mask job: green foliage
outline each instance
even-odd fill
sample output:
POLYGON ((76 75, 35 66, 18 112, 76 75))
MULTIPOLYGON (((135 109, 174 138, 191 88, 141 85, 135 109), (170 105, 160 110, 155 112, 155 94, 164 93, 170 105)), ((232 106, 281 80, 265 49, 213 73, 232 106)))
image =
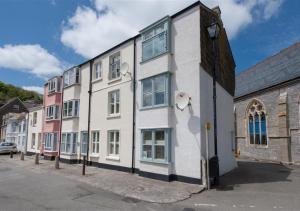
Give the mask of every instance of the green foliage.
POLYGON ((27 100, 33 101, 37 103, 42 103, 42 95, 32 91, 28 91, 18 87, 8 84, 6 84, 0 81, 0 102, 5 102, 13 98, 18 97, 23 101, 29 101, 27 100))

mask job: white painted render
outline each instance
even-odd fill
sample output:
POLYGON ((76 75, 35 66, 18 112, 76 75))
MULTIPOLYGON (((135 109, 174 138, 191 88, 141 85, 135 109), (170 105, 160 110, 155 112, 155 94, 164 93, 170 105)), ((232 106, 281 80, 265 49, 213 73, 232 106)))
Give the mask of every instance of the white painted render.
POLYGON ((9 115, 12 116, 7 120, 6 139, 5 141, 15 143, 17 146, 18 151, 23 151, 24 153, 27 135, 27 126, 26 113, 21 113, 19 114, 13 114, 9 115))
POLYGON ((133 41, 129 41, 118 48, 98 58, 95 62, 102 62, 102 79, 93 82, 92 85, 91 112, 91 131, 100 131, 100 153, 96 155, 92 153, 91 138, 90 141, 90 159, 95 162, 112 165, 126 167, 130 168, 132 160, 132 140, 133 108, 133 96, 132 83, 134 54, 134 45, 133 41), (120 51, 121 64, 126 62, 129 67, 128 73, 124 76, 121 75, 120 79, 112 81, 109 80, 109 58, 108 57, 120 51), (120 152, 119 156, 114 157, 110 157, 108 153, 108 130, 119 130, 120 134, 119 148, 120 152), (108 110, 109 109, 108 102, 108 94, 115 90, 120 90, 120 115, 110 116, 108 110))
POLYGON ((40 153, 40 149, 42 142, 42 129, 43 113, 43 109, 42 107, 35 109, 34 109, 28 113, 28 127, 27 146, 27 152, 38 153, 40 153), (36 111, 37 115, 37 120, 36 124, 33 124, 33 116, 36 111), (33 145, 33 140, 32 142, 33 134, 35 134, 35 145, 33 145))
POLYGON ((171 54, 166 54, 141 64, 138 62, 141 57, 141 40, 137 40, 137 79, 139 82, 137 87, 136 104, 137 113, 136 116, 136 168, 142 171, 168 175, 173 174, 195 178, 200 177, 200 106, 199 66, 200 62, 200 16, 199 7, 195 8, 171 20, 171 54), (140 161, 141 153, 141 129, 145 128, 171 128, 171 162, 168 164, 159 164, 140 161), (170 75, 171 88, 170 93, 170 106, 146 110, 140 110, 141 100, 141 84, 139 80, 168 71, 170 75), (187 92, 192 99, 192 106, 182 111, 175 108, 175 96, 180 92, 187 92))

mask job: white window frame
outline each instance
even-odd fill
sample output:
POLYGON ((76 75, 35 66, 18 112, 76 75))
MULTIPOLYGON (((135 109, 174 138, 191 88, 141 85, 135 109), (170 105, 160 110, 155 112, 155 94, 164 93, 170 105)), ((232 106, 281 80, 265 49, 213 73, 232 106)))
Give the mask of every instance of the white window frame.
POLYGON ((32 126, 35 127, 37 123, 37 112, 33 112, 33 115, 32 126))
POLYGON ((59 110, 59 105, 49 105, 51 106, 47 106, 46 109, 46 120, 48 121, 52 120, 56 120, 60 119, 59 111, 60 109, 59 110), (51 115, 51 111, 52 109, 52 113, 51 115))
POLYGON ((68 70, 64 72, 63 76, 64 86, 65 87, 71 86, 75 84, 80 84, 80 71, 79 67, 75 67, 73 68, 68 70))
POLYGON ((102 62, 100 61, 98 62, 96 62, 93 66, 93 81, 97 81, 102 79, 102 62))
POLYGON ((77 154, 77 146, 78 134, 75 132, 64 132, 63 134, 62 132, 61 143, 61 153, 68 154, 77 154), (66 146, 70 145, 68 151, 67 149, 68 147, 66 146), (70 139, 67 138, 70 137, 70 139))
POLYGON ((95 130, 91 132, 91 136, 92 150, 92 155, 99 155, 100 151, 100 131, 96 130, 95 130))
POLYGON ((58 134, 58 133, 54 132, 56 133, 45 133, 44 140, 44 147, 45 151, 51 151, 56 152, 57 150, 58 134), (56 141, 55 139, 56 137, 56 141))
POLYGON ((77 116, 79 116, 80 100, 71 100, 63 102, 63 118, 79 117, 77 116), (77 104, 77 109, 76 107, 77 104))
POLYGON ((50 94, 56 92, 57 92, 58 88, 57 90, 58 82, 57 78, 54 78, 48 81, 48 94, 50 94))
POLYGON ((117 80, 121 78, 120 65, 121 67, 121 56, 120 52, 118 52, 114 54, 109 57, 110 66, 109 71, 109 80, 117 80), (113 74, 114 72, 116 76, 114 77, 113 78, 113 74))
POLYGON ((153 108, 167 106, 169 105, 169 98, 170 80, 170 75, 165 73, 163 74, 161 74, 144 79, 141 81, 142 93, 141 99, 142 105, 142 109, 153 108), (156 80, 160 77, 164 77, 164 90, 155 90, 155 84, 156 80), (164 93, 165 98, 165 102, 160 104, 157 104, 156 101, 156 94, 158 93, 164 93), (151 91, 149 92, 145 92, 144 89, 144 84, 148 81, 152 82, 151 83, 151 91), (144 97, 148 95, 149 96, 151 96, 151 105, 145 105, 144 102, 144 97))
POLYGON ((119 116, 120 114, 120 90, 115 90, 108 93, 108 116, 119 116), (112 111, 112 105, 114 109, 112 111), (118 113, 117 110, 117 105, 118 107, 118 113), (112 99, 114 99, 113 103, 112 100, 112 99))
POLYGON ((108 133, 108 155, 111 159, 112 158, 118 159, 120 156, 120 130, 109 130, 108 133), (110 147, 112 143, 113 148, 113 152, 110 151, 110 147), (113 136, 113 140, 111 140, 111 135, 114 134, 113 136), (116 135, 118 132, 118 141, 116 137, 116 135), (116 149, 118 145, 118 152, 116 152, 116 149))
POLYGON ((161 55, 167 52, 169 52, 170 46, 170 22, 169 17, 168 19, 164 19, 149 28, 146 29, 141 32, 142 36, 142 62, 146 61, 161 55), (165 48, 163 51, 155 53, 155 45, 161 36, 164 36, 165 42, 165 48), (153 54, 147 57, 146 57, 144 49, 145 46, 151 46, 153 54))
POLYGON ((31 148, 34 149, 36 148, 36 133, 32 133, 31 144, 31 148))
POLYGON ((171 129, 169 128, 158 128, 156 129, 142 129, 141 132, 141 152, 140 157, 141 161, 153 162, 158 163, 169 163, 170 161, 170 143, 171 129), (161 159, 155 158, 156 146, 164 146, 164 159, 161 159), (158 144, 155 142, 157 141, 155 137, 156 132, 158 132, 159 131, 164 131, 164 145, 158 144), (147 132, 151 133, 151 140, 147 140, 151 142, 150 144, 145 144, 144 141, 144 133, 147 132), (144 153, 144 146, 151 146, 151 156, 149 159, 144 153))

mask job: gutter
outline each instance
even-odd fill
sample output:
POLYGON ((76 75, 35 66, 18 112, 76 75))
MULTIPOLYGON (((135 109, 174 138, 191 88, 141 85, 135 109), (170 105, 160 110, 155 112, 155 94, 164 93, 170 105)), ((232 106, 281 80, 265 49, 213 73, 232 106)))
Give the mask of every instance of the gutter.
POLYGON ((133 64, 133 98, 133 115, 132 136, 132 160, 131 173, 134 173, 135 171, 135 136, 136 118, 136 111, 135 107, 136 101, 136 39, 134 39, 134 52, 133 59, 134 57, 133 64))

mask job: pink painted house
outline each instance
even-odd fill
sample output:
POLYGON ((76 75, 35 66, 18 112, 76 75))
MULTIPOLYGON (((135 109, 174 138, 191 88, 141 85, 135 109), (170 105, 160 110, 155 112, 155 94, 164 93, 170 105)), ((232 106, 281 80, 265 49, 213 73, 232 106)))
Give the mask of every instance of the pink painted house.
POLYGON ((52 159, 59 154, 60 141, 61 133, 60 135, 61 127, 61 116, 62 94, 62 76, 57 76, 48 80, 44 87, 43 121, 43 126, 42 130, 43 136, 43 142, 41 150, 41 154, 42 154, 47 158, 52 159))

